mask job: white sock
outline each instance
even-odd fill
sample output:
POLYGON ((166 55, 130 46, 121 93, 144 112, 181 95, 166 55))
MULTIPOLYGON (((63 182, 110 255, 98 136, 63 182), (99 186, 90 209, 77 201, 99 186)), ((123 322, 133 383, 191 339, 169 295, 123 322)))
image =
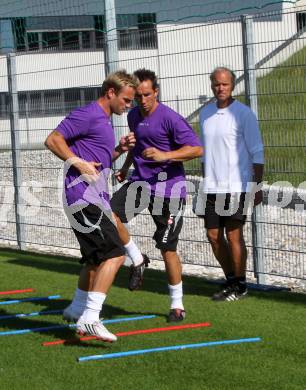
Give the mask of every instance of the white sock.
POLYGON ((183 301, 182 302, 183 294, 183 287, 182 280, 179 284, 175 285, 170 285, 168 284, 169 291, 171 303, 170 309, 179 309, 184 310, 183 301))
POLYGON ((124 245, 125 248, 129 257, 130 257, 132 261, 134 266, 136 266, 140 265, 143 261, 143 257, 140 250, 132 239, 127 243, 129 244, 124 245))
POLYGON ((86 306, 87 297, 88 295, 88 291, 80 290, 82 289, 77 288, 75 291, 75 293, 72 301, 70 305, 69 305, 72 311, 79 317, 81 316, 86 306))
POLYGON ((86 307, 81 317, 84 322, 90 324, 99 321, 99 314, 102 309, 103 304, 106 298, 106 294, 98 292, 88 292, 86 307))

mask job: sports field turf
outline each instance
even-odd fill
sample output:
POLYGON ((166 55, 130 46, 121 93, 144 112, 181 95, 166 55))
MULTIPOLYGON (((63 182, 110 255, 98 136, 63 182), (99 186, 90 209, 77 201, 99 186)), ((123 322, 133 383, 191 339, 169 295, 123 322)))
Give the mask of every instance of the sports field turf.
MULTIPOLYGON (((306 382, 305 357, 305 313, 306 295, 286 292, 267 292, 251 291, 248 299, 231 303, 213 303, 209 297, 218 287, 195 277, 185 277, 185 302, 187 313, 186 323, 211 322, 211 327, 123 337, 113 344, 94 341, 85 342, 79 345, 43 347, 41 342, 72 337, 74 333, 72 329, 0 337, 0 390, 13 389, 145 389, 300 389, 304 388, 306 382), (262 337, 261 342, 251 344, 231 345, 179 351, 173 351, 108 360, 77 363, 76 358, 83 356, 173 345, 245 338, 262 337)), ((27 297, 60 294, 61 298, 56 301, 0 305, 0 315, 44 310, 63 309, 68 303, 74 290, 80 266, 72 259, 5 251, 0 253, 1 291, 22 288, 35 288, 36 292, 11 296, 0 296, 0 301, 27 297)), ((153 314, 158 315, 154 319, 109 325, 109 329, 114 332, 167 326, 165 319, 168 309, 168 300, 165 273, 148 269, 143 290, 131 293, 126 289, 127 279, 127 268, 122 268, 108 297, 103 316, 108 319, 153 314)), ((50 326, 63 323, 60 314, 37 317, 0 320, 0 331, 50 326)))

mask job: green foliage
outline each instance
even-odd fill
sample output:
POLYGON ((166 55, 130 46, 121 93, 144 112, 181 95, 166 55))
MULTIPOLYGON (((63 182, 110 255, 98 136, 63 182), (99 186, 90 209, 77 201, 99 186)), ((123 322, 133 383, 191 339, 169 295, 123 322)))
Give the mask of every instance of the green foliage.
MULTIPOLYGON (((284 292, 265 292, 251 291, 249 298, 238 302, 224 303, 211 302, 210 297, 218 287, 195 277, 184 277, 186 316, 185 323, 211 322, 212 327, 124 337, 113 344, 91 341, 79 345, 43 347, 41 342, 73 337, 73 329, 1 337, 0 361, 1 389, 27 390, 58 389, 169 389, 207 389, 211 390, 242 389, 296 390, 304 388, 306 377, 304 352, 305 332, 305 311, 306 295, 284 292), (262 342, 251 344, 233 345, 159 353, 104 361, 77 363, 76 358, 82 356, 173 345, 240 338, 261 336, 262 342)), ((28 303, 0 307, 0 315, 43 310, 64 308, 72 297, 80 267, 77 260, 30 254, 2 251, 0 258, 1 278, 1 290, 33 287, 37 292, 25 296, 41 296, 60 293, 62 297, 59 301, 28 303)), ((169 308, 169 299, 167 295, 167 282, 164 272, 147 270, 143 290, 131 293, 127 289, 127 270, 122 268, 108 296, 103 314, 105 318, 123 317, 153 313, 157 315, 157 319, 109 325, 109 329, 114 332, 167 326, 165 318, 169 308)), ((0 321, 1 331, 47 326, 63 323, 60 315, 46 316, 0 321)), ((10 299, 1 295, 1 300, 10 299)))
POLYGON ((271 184, 276 181, 288 181, 297 187, 305 179, 306 155, 306 68, 306 46, 264 77, 259 78, 257 82, 258 102, 258 114, 262 133, 265 145, 266 169, 266 174, 265 178, 271 184))

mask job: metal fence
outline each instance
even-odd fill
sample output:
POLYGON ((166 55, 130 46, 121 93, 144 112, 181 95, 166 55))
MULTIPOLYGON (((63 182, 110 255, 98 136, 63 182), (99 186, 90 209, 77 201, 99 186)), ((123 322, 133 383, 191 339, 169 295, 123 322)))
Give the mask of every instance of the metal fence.
MULTIPOLYGON (((43 141, 69 111, 98 97, 101 84, 108 70, 119 67, 132 71, 143 66, 156 71, 160 81, 160 100, 185 116, 195 129, 199 131, 198 118, 200 109, 212 99, 208 74, 217 66, 228 66, 237 73, 236 98, 248 104, 257 112, 265 144, 266 164, 266 179, 264 204, 258 207, 253 217, 249 216, 245 229, 248 251, 248 275, 261 283, 271 284, 276 283, 294 284, 305 288, 306 270, 306 125, 306 34, 305 21, 306 9, 302 8, 297 11, 290 10, 192 23, 153 23, 151 18, 145 28, 141 27, 109 29, 102 33, 97 27, 88 34, 79 31, 74 40, 62 31, 48 44, 47 36, 35 31, 37 42, 28 40, 35 34, 22 29, 25 44, 15 52, 0 56, 0 170, 2 179, 0 213, 0 244, 28 250, 37 250, 78 256, 78 245, 62 210, 61 199, 62 178, 61 173, 62 163, 43 147, 43 141)), ((195 217, 191 210, 191 198, 201 179, 200 161, 192 161, 185 166, 190 189, 179 249, 183 263, 201 267, 199 272, 214 276, 219 273, 219 267, 212 253, 206 237, 203 220, 195 217)), ((151 258, 161 259, 151 237, 154 230, 153 221, 144 212, 130 223, 130 230, 141 247, 151 258)), ((126 116, 114 120, 117 135, 127 132, 126 116)))

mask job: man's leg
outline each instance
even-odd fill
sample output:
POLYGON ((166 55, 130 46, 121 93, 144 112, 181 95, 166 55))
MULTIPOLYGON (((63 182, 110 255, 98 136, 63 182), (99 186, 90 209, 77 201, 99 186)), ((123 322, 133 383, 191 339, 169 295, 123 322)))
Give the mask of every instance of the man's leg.
POLYGON ((224 227, 225 217, 220 215, 221 206, 226 207, 226 194, 208 194, 205 209, 205 216, 204 214, 205 226, 208 240, 215 256, 222 268, 226 279, 226 283, 219 292, 215 293, 212 298, 214 300, 223 300, 231 286, 234 278, 234 268, 231 256, 231 252, 227 242, 224 236, 224 227), (221 200, 222 204, 218 204, 221 200))
POLYGON ((118 257, 109 259, 101 263, 97 268, 94 279, 87 296, 86 306, 83 313, 77 323, 77 333, 81 335, 87 334, 95 336, 105 341, 116 341, 117 337, 107 330, 99 320, 99 315, 108 292, 120 267, 124 261, 124 256, 120 256, 118 257))
POLYGON ((231 252, 227 242, 224 236, 224 227, 218 228, 207 228, 207 237, 211 245, 214 254, 216 258, 221 266, 226 277, 229 275, 235 274, 234 273, 233 263, 231 257, 231 252))
POLYGON ((176 251, 165 250, 164 252, 162 249, 161 253, 164 261, 167 274, 168 282, 171 285, 175 285, 181 283, 182 279, 182 268, 180 259, 176 251))
POLYGON ((78 288, 76 292, 74 301, 69 307, 74 306, 78 309, 78 313, 73 313, 77 320, 77 331, 80 335, 87 333, 107 341, 112 341, 116 340, 116 336, 111 334, 99 321, 99 314, 101 310, 108 291, 113 281, 118 270, 123 263, 125 251, 120 239, 110 210, 101 211, 99 207, 95 205, 89 205, 79 212, 75 213, 75 217, 80 226, 79 230, 73 229, 76 236, 79 242, 82 255, 81 263, 86 263, 80 273, 78 288))
POLYGON ((246 295, 247 291, 246 282, 246 269, 247 255, 247 251, 243 235, 243 222, 236 220, 229 220, 226 224, 226 234, 231 254, 232 262, 233 260, 234 276, 235 278, 234 283, 238 286, 238 290, 239 294, 246 295))
POLYGON ((183 294, 182 271, 182 267, 180 259, 176 251, 165 250, 161 252, 165 265, 168 281, 168 285, 170 300, 170 312, 168 318, 168 322, 175 322, 183 320, 185 317, 185 312, 183 302, 183 294))
POLYGON ((126 223, 144 209, 147 205, 141 201, 142 188, 132 187, 134 183, 127 183, 119 189, 113 196, 111 200, 111 205, 116 223, 119 236, 128 256, 129 256, 133 263, 130 269, 129 285, 128 286, 131 291, 139 289, 143 282, 143 277, 144 269, 148 267, 149 261, 148 257, 142 253, 131 237, 124 223, 126 223))
POLYGON ((63 315, 63 319, 69 322, 76 322, 81 316, 85 309, 88 295, 88 291, 92 290, 93 283, 98 266, 97 265, 85 264, 82 269, 79 277, 78 286, 75 291, 73 299, 70 305, 64 310, 63 315))
POLYGON ((171 200, 168 198, 154 198, 152 197, 149 208, 149 210, 156 226, 156 230, 153 237, 156 242, 156 247, 160 249, 164 261, 167 274, 170 300, 170 311, 167 320, 169 322, 175 322, 182 321, 185 317, 185 312, 183 302, 182 268, 180 259, 176 251, 180 232, 183 224, 183 215, 186 202, 185 199, 179 199, 171 200))
POLYGON ((216 292, 212 297, 212 299, 218 301, 222 301, 227 300, 228 294, 231 294, 232 288, 236 281, 235 276, 235 268, 233 263, 231 249, 228 244, 224 236, 224 227, 216 228, 207 229, 207 236, 212 248, 213 252, 215 256, 222 268, 226 278, 226 282, 220 291, 216 292))

